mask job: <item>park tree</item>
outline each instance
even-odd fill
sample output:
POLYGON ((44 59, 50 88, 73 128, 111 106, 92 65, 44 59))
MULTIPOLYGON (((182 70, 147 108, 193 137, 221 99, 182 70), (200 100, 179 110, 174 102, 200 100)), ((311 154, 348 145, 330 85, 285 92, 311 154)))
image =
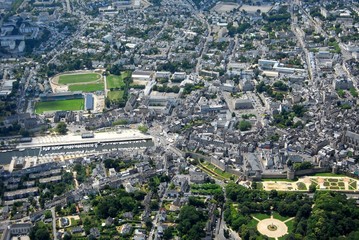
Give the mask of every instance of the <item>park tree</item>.
POLYGON ((307 229, 306 233, 308 237, 313 236, 317 239, 332 239, 337 238, 340 236, 347 235, 359 229, 359 209, 356 205, 355 200, 346 198, 348 197, 344 194, 335 192, 317 192, 315 195, 315 200, 312 212, 309 217, 307 223, 307 229))
POLYGON ((313 166, 311 162, 305 161, 301 163, 295 163, 294 166, 294 170, 298 171, 299 170, 311 169, 313 166))
POLYGON ((48 211, 45 211, 44 216, 45 214, 45 219, 48 219, 52 217, 52 214, 50 210, 46 210, 48 211))
POLYGON ((111 74, 117 75, 121 75, 121 66, 117 64, 115 64, 111 66, 110 70, 109 70, 111 74))
POLYGON ((314 193, 316 190, 316 184, 312 183, 309 187, 309 191, 310 193, 314 193))
POLYGON ((201 211, 197 210, 194 206, 189 206, 187 205, 183 207, 182 208, 179 215, 177 229, 181 238, 187 240, 197 239, 201 239, 206 236, 205 235, 204 229, 206 220, 207 220, 205 215, 201 211))
POLYGON ((20 135, 21 133, 22 137, 30 137, 30 132, 27 130, 23 128, 21 128, 19 132, 20 135))
POLYGON ((146 228, 148 231, 152 228, 153 224, 151 220, 147 219, 149 220, 146 220, 145 224, 146 228))
POLYGON ((142 133, 147 133, 148 129, 148 127, 144 125, 140 125, 139 127, 138 125, 138 130, 142 133))
POLYGON ((173 238, 173 235, 174 227, 169 227, 164 231, 163 235, 163 239, 165 240, 169 240, 173 238))
POLYGON ((67 232, 66 231, 63 237, 63 240, 71 240, 72 238, 72 237, 71 233, 67 232))
POLYGON ((67 133, 68 129, 67 128, 67 124, 63 122, 59 122, 61 123, 58 123, 55 130, 56 130, 56 132, 63 135, 67 133))
POLYGON ((29 236, 31 240, 46 240, 50 239, 50 236, 49 231, 46 224, 42 222, 38 222, 32 229, 29 235, 29 236))
POLYGON ((239 129, 241 131, 246 131, 250 130, 252 126, 250 122, 248 121, 243 120, 241 121, 237 124, 237 129, 239 129))

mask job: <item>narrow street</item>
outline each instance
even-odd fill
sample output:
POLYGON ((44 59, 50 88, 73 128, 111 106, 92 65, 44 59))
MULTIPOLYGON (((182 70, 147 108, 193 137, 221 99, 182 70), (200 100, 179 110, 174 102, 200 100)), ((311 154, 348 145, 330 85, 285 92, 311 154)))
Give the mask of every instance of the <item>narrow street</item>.
POLYGON ((57 234, 56 225, 56 218, 55 207, 53 207, 52 209, 51 207, 52 218, 52 222, 53 236, 54 238, 52 239, 57 240, 57 237, 56 232, 57 234))
POLYGON ((75 187, 75 189, 78 189, 79 186, 77 178, 77 172, 75 171, 74 170, 73 175, 75 187))

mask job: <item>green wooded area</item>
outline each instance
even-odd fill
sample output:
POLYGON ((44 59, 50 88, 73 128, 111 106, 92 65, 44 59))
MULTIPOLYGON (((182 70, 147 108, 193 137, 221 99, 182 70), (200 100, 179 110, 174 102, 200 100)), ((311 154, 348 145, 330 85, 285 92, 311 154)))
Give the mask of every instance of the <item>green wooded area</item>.
POLYGON ((347 199, 346 195, 336 192, 323 192, 325 191, 316 192, 312 200, 306 195, 301 193, 287 192, 278 192, 274 190, 268 192, 261 190, 244 188, 245 187, 230 183, 226 188, 227 201, 224 214, 225 220, 233 229, 240 232, 242 239, 266 238, 265 236, 261 236, 256 227, 251 224, 252 219, 251 214, 261 213, 266 214, 270 213, 271 209, 286 217, 294 217, 293 229, 284 239, 357 239, 359 226, 359 209, 353 199, 347 199))

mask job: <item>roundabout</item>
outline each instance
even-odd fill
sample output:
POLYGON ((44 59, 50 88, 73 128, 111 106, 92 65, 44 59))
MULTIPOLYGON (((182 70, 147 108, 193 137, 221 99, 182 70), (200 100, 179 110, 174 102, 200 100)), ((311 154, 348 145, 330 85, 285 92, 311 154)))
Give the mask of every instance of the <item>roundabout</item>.
POLYGON ((274 218, 268 218, 266 219, 260 220, 257 225, 257 230, 263 235, 265 235, 271 238, 278 238, 283 236, 287 234, 288 232, 288 228, 286 224, 284 222, 274 218))

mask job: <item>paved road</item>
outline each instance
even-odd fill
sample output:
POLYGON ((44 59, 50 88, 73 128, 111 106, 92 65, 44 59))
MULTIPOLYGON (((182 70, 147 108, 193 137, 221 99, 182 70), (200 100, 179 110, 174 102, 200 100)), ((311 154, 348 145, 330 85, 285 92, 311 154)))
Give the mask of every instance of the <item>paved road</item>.
MULTIPOLYGON (((33 69, 30 69, 27 78, 26 76, 25 85, 24 83, 22 90, 21 88, 21 92, 20 96, 25 96, 26 92, 26 90, 28 87, 30 83, 30 81, 35 74, 37 72, 33 69)), ((25 110, 27 112, 29 108, 31 111, 31 100, 28 101, 28 105, 26 106, 25 107, 26 101, 22 101, 21 102, 22 98, 19 98, 17 102, 18 110, 19 112, 23 112, 25 110)), ((32 111, 31 112, 32 114, 32 111)))
POLYGON ((198 76, 199 74, 200 67, 201 65, 201 61, 207 45, 208 43, 208 41, 211 36, 211 29, 209 25, 206 20, 206 22, 208 34, 207 36, 204 44, 200 55, 197 59, 196 71, 195 71, 198 76))
POLYGON ((104 77, 104 81, 105 93, 105 97, 107 97, 109 89, 108 90, 107 81, 107 77, 106 76, 102 76, 104 77))
POLYGON ((57 240, 56 229, 56 218, 55 207, 53 207, 52 209, 51 207, 52 217, 52 224, 53 234, 54 238, 52 239, 57 240))
POLYGON ((67 13, 71 13, 71 7, 70 0, 66 0, 66 3, 67 13))
POLYGON ((151 90, 156 83, 155 79, 154 79, 150 81, 146 86, 144 90, 144 95, 148 96, 149 94, 150 96, 151 90))
POLYGON ((75 171, 74 170, 73 175, 75 185, 75 189, 78 189, 79 185, 77 179, 77 172, 75 171))

